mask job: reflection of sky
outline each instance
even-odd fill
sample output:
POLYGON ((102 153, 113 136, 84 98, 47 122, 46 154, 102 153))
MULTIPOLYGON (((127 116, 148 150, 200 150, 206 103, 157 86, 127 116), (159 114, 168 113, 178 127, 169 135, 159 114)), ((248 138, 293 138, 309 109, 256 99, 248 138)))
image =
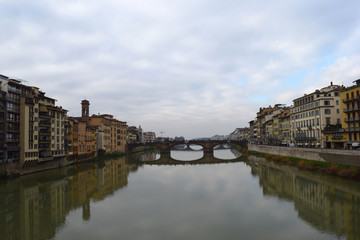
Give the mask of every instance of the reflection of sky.
POLYGON ((128 181, 128 186, 101 202, 91 203, 91 220, 82 223, 81 208, 73 212, 67 217, 67 226, 59 231, 55 239, 149 239, 240 239, 332 239, 331 235, 319 233, 307 224, 297 218, 297 213, 291 202, 282 201, 275 198, 263 197, 262 190, 259 186, 258 178, 251 175, 250 168, 243 163, 230 163, 232 164, 169 166, 145 166, 129 176, 128 181))
POLYGON ((219 150, 214 150, 213 153, 214 157, 220 159, 235 159, 237 158, 231 150, 232 149, 217 149, 219 150))
POLYGON ((180 151, 172 150, 171 153, 171 158, 175 159, 176 160, 181 160, 186 161, 197 160, 202 158, 204 154, 203 155, 203 151, 180 151))

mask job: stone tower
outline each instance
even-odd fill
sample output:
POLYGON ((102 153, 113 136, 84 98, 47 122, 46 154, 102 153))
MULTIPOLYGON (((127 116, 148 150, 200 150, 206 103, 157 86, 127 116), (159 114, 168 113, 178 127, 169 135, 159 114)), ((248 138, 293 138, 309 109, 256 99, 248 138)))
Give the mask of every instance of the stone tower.
POLYGON ((81 104, 82 106, 82 117, 84 117, 88 118, 89 116, 89 106, 90 104, 88 100, 82 100, 81 104))

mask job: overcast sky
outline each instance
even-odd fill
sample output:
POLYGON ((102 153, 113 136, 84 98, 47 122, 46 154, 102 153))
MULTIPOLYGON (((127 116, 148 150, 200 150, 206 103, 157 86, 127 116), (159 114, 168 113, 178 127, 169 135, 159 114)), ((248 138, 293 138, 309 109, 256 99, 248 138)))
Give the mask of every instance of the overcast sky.
POLYGON ((280 103, 291 105, 293 99, 328 85, 332 82, 340 85, 351 86, 353 81, 360 78, 360 1, 356 0, 282 0, 266 1, 216 0, 102 0, 70 1, 52 0, 0 0, 0 74, 25 80, 27 85, 37 86, 49 96, 58 100, 57 104, 69 110, 69 116, 80 116, 80 101, 85 98, 90 101, 90 113, 108 113, 130 125, 141 125, 145 131, 155 131, 159 137, 162 130, 163 136, 207 137, 217 134, 228 134, 238 127, 248 126, 248 122, 254 119, 259 108, 280 103))

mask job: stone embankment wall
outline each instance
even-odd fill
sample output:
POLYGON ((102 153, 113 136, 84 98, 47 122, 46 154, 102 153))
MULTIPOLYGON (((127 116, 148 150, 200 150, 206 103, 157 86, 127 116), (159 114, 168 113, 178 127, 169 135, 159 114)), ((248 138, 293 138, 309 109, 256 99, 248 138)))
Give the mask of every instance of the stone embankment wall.
POLYGON ((248 144, 248 150, 253 151, 276 155, 294 157, 310 160, 325 162, 332 162, 334 163, 360 167, 360 150, 349 150, 327 149, 300 148, 284 147, 263 145, 248 144))

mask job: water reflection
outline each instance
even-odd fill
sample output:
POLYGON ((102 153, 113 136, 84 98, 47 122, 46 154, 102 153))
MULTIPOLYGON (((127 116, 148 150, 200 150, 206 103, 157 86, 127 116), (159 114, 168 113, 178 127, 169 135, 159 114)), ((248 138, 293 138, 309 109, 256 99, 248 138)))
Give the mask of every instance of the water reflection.
POLYGON ((181 239, 192 236, 209 239, 237 239, 241 236, 248 239, 276 238, 281 239, 310 237, 360 239, 360 184, 335 177, 299 170, 295 167, 279 165, 261 158, 249 157, 245 162, 221 160, 210 157, 186 165, 167 156, 153 152, 90 164, 86 164, 0 182, 0 239, 92 239, 113 239, 120 234, 126 239, 181 239), (298 217, 302 220, 303 225, 299 224, 298 217), (81 221, 75 217, 78 212, 81 221), (163 166, 150 166, 156 163, 163 166))
POLYGON ((91 219, 90 201, 101 201, 110 196, 118 189, 127 185, 127 177, 130 169, 125 163, 125 159, 102 162, 101 166, 92 164, 68 168, 14 179, 4 182, 0 182, 0 239, 50 239, 54 237, 57 229, 65 224, 65 220, 70 211, 78 208, 82 208, 82 216, 83 220, 87 221, 91 219))
POLYGON ((282 200, 293 202, 299 217, 318 230, 335 234, 338 238, 345 237, 348 239, 360 239, 360 183, 334 177, 301 170, 291 166, 282 166, 271 162, 267 162, 265 159, 251 156, 248 161, 251 167, 252 174, 259 177, 260 186, 262 187, 264 196, 271 196, 276 197, 282 200))
POLYGON ((170 154, 170 157, 175 160, 184 161, 191 161, 198 160, 204 157, 204 154, 202 150, 172 150, 170 154))

